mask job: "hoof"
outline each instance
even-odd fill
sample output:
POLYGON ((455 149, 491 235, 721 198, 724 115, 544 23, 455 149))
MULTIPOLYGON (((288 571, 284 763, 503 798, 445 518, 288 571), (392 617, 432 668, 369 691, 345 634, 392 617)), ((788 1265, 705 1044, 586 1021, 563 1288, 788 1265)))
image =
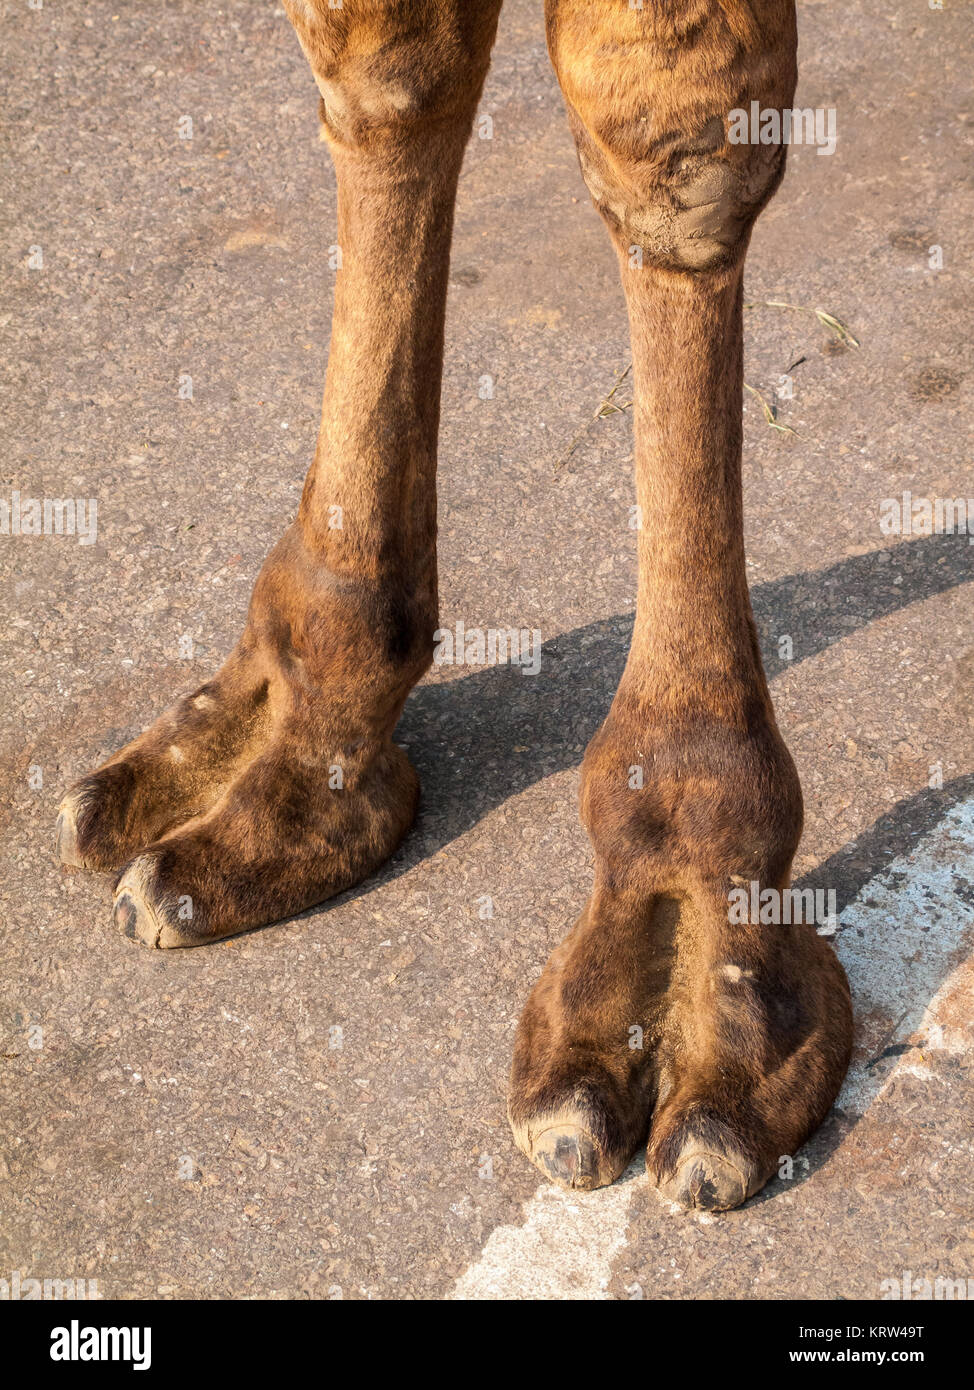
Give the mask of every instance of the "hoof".
POLYGON ((55 850, 58 858, 62 864, 72 867, 85 867, 79 851, 74 810, 65 800, 58 815, 55 830, 55 850))
POLYGON ((562 1111, 516 1122, 509 1114, 516 1144, 526 1156, 548 1179, 569 1190, 588 1191, 612 1183, 624 1169, 634 1146, 614 1143, 608 1149, 605 1144, 606 1128, 603 1116, 573 1106, 562 1111))
POLYGON ((658 1188, 662 1196, 688 1210, 717 1211, 729 1210, 742 1204, 753 1190, 743 1168, 724 1155, 697 1150, 686 1154, 679 1159, 673 1175, 659 1182, 658 1188))
POLYGON ((171 920, 171 915, 163 904, 155 901, 152 886, 154 864, 150 858, 140 856, 124 873, 116 886, 113 910, 113 922, 120 933, 129 939, 154 949, 170 949, 198 944, 191 938, 187 937, 180 924, 171 920))
POLYGON ((98 869, 102 868, 99 855, 82 852, 78 823, 83 809, 82 799, 70 793, 60 805, 55 828, 55 850, 58 858, 62 864, 73 868, 98 869))
POLYGON ((74 786, 64 797, 59 807, 55 830, 55 852, 61 863, 69 867, 98 872, 118 871, 134 851, 128 850, 120 831, 131 798, 133 777, 130 770, 121 766, 112 766, 74 786))
POLYGON ((531 1160, 552 1180, 565 1187, 577 1190, 590 1190, 612 1179, 600 1178, 601 1161, 598 1149, 590 1135, 577 1124, 560 1124, 544 1130, 532 1141, 531 1160))

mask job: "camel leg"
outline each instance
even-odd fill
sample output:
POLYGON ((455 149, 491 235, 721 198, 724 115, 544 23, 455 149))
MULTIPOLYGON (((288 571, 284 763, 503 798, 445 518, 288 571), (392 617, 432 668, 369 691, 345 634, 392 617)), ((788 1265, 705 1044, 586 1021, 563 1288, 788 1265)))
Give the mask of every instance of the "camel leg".
POLYGON ((82 867, 117 870, 114 921, 128 936, 158 947, 197 945, 286 917, 357 883, 392 853, 413 820, 419 789, 416 774, 391 737, 408 692, 430 663, 437 620, 435 467, 449 247, 457 178, 488 62, 501 0, 419 0, 408 7, 391 0, 358 0, 333 9, 327 0, 291 0, 287 8, 320 89, 322 120, 337 174, 339 267, 321 430, 296 521, 269 555, 256 582, 242 639, 219 672, 69 793, 60 811, 58 837, 61 860, 82 867))
POLYGON ((839 1089, 851 1049, 848 986, 836 956, 812 925, 759 925, 734 921, 734 890, 743 884, 783 891, 802 828, 798 775, 776 725, 761 662, 746 583, 741 500, 742 384, 742 269, 751 227, 783 173, 783 147, 728 143, 728 113, 758 99, 762 108, 790 106, 795 82, 795 26, 792 0, 646 0, 642 9, 583 0, 547 0, 548 39, 589 189, 617 248, 629 311, 634 365, 637 499, 641 514, 637 611, 630 655, 609 715, 584 757, 580 811, 595 850, 595 887, 578 923, 554 954, 526 1004, 516 1040, 509 1109, 516 1142, 541 1170, 566 1186, 591 1187, 613 1180, 648 1133, 647 1168, 663 1194, 686 1207, 731 1208, 755 1192, 820 1123, 839 1089))

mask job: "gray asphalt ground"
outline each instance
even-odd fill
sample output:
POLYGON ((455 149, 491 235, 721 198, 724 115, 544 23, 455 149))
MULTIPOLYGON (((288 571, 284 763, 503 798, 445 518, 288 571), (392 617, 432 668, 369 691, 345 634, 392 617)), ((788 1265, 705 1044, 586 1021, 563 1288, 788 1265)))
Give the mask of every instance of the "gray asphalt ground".
POLYGON ((631 411, 597 412, 629 360, 624 306, 607 237, 585 194, 545 47, 538 0, 508 0, 483 104, 494 138, 472 139, 459 192, 447 339, 440 486, 443 625, 539 628, 545 641, 541 672, 439 667, 411 698, 400 729, 425 785, 420 822, 393 862, 373 881, 302 918, 201 951, 151 954, 112 931, 108 881, 58 869, 52 829, 62 791, 215 669, 237 636, 260 560, 294 513, 315 437, 329 331, 336 196, 311 77, 283 12, 256 0, 2 4, 4 63, 2 497, 97 498, 97 538, 2 536, 3 931, 0 946, 0 1277, 94 1278, 105 1297, 878 1298, 890 1278, 974 1276, 971 1139, 974 865, 973 548, 965 536, 886 536, 879 526, 883 498, 971 496, 973 129, 971 5, 900 0, 800 4, 801 106, 836 108, 836 153, 795 148, 783 188, 759 223, 748 264, 746 377, 791 433, 769 426, 757 396, 746 396, 745 493, 751 583, 779 719, 802 773, 808 819, 796 871, 805 884, 835 889, 842 917, 837 942, 856 994, 859 1033, 852 1077, 833 1114, 793 1167, 743 1210, 717 1218, 674 1214, 649 1187, 639 1161, 615 1188, 579 1199, 549 1190, 510 1142, 503 1106, 513 1031, 529 986, 583 904, 592 866, 575 805, 581 751, 606 711, 625 656, 635 591, 631 411), (858 349, 815 317, 818 307, 848 325, 858 349))

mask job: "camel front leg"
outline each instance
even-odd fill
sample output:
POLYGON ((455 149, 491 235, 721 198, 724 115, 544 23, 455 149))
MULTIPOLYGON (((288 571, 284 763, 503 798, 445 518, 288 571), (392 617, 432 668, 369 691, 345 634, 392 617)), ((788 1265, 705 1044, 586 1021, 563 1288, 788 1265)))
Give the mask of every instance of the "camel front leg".
POLYGON ((687 1207, 728 1208, 753 1194, 823 1119, 845 1074, 852 1037, 848 989, 836 956, 811 925, 763 925, 735 920, 735 888, 785 890, 803 822, 798 776, 777 726, 761 663, 745 577, 741 490, 742 396, 742 270, 751 225, 781 179, 783 148, 728 143, 728 115, 756 98, 763 108, 789 106, 795 83, 795 27, 791 0, 684 0, 635 8, 573 0, 548 0, 549 45, 578 145, 582 171, 618 251, 630 318, 635 384, 636 480, 640 512, 638 601, 631 653, 608 717, 585 754, 581 814, 595 849, 595 883, 580 921, 555 953, 527 1002, 516 1041, 509 1110, 517 1143, 545 1173, 568 1186, 591 1187, 615 1178, 648 1132, 648 1169, 663 1194, 687 1207))
MULTIPOLYGON (((293 0, 288 9, 319 86, 324 127, 336 169, 340 253, 322 425, 296 521, 272 551, 257 579, 243 636, 221 671, 70 792, 60 810, 59 847, 63 861, 90 868, 122 870, 115 889, 115 922, 125 934, 156 947, 197 945, 274 921, 354 885, 392 853, 413 820, 418 792, 416 773, 391 736, 407 694, 431 661, 437 616, 435 464, 449 249, 456 184, 495 30, 500 0, 429 0, 406 7, 392 0, 361 0, 334 9, 327 0, 293 0)), ((322 267, 334 234, 322 230, 322 267)))

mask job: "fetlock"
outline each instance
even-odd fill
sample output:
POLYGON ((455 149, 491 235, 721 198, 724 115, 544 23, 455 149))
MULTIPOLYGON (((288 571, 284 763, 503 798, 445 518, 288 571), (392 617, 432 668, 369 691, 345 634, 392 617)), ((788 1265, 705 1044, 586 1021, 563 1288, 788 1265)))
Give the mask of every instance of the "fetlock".
POLYGON ((786 880, 802 829, 802 796, 795 766, 771 716, 753 720, 747 729, 703 717, 683 722, 644 723, 640 728, 612 712, 586 751, 582 772, 581 818, 595 849, 597 875, 603 886, 628 884, 649 891, 690 891, 702 884, 721 884, 742 877, 780 886, 786 880))
POLYGON ((435 572, 431 581, 392 574, 377 579, 338 573, 306 545, 297 526, 293 526, 272 550, 256 582, 242 644, 267 671, 279 712, 321 734, 333 725, 347 741, 385 739, 391 735, 407 695, 432 662, 436 621, 435 572))

